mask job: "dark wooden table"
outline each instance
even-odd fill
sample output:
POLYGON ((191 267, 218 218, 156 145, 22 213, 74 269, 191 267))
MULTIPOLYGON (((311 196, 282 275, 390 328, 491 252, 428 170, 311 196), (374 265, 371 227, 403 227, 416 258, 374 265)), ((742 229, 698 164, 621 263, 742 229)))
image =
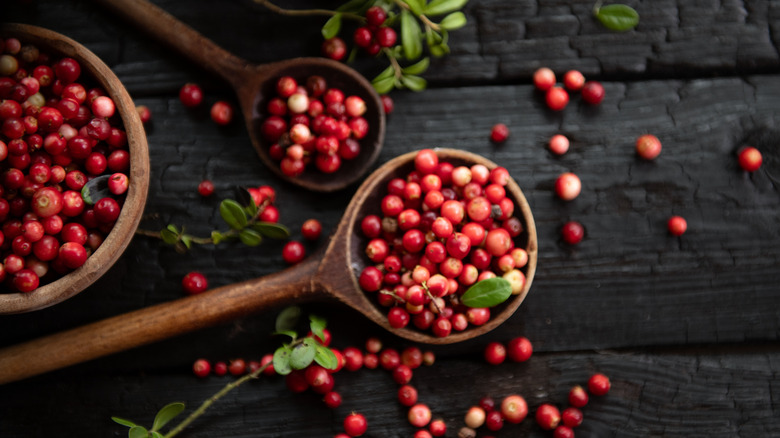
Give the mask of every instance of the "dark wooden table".
MULTIPOLYGON (((422 401, 447 422, 452 437, 462 424, 465 411, 485 395, 523 394, 532 410, 545 401, 564 407, 568 389, 598 371, 609 375, 614 387, 607 397, 592 398, 576 436, 608 437, 690 436, 780 436, 780 156, 778 123, 780 119, 780 7, 773 1, 627 1, 641 13, 636 30, 616 35, 591 18, 592 1, 472 0, 465 8, 469 25, 451 34, 452 54, 431 64, 429 89, 421 93, 392 92, 397 108, 388 118, 388 132, 379 162, 421 147, 454 147, 476 152, 507 167, 523 189, 534 211, 540 245, 537 276, 526 301, 512 318, 490 334, 462 344, 432 348, 438 355, 436 365, 419 369, 413 377, 422 401), (529 78, 542 65, 561 73, 572 68, 604 83, 607 97, 599 107, 586 106, 577 95, 562 113, 548 111, 529 78), (536 354, 527 363, 490 366, 481 357, 488 341, 506 341, 521 334, 533 341, 536 354), (570 170, 582 178, 584 192, 573 202, 558 201, 551 190, 556 176, 570 170), (653 133, 663 141, 663 153, 653 163, 637 159, 632 143, 640 134, 653 133), (761 149, 765 165, 752 175, 739 169, 734 151, 748 143, 761 149), (574 248, 560 242, 559 227, 570 218, 585 224, 586 239, 574 248), (545 141, 556 132, 569 136, 573 148, 559 159, 546 150, 545 141), (690 230, 680 238, 668 235, 664 223, 673 213, 686 217, 690 230), (511 127, 510 139, 500 147, 489 142, 490 127, 500 121, 511 127)), ((276 187, 281 218, 299 239, 301 222, 312 216, 322 220, 326 234, 335 228, 353 190, 327 195, 309 193, 280 181, 259 162, 241 122, 220 129, 208 119, 206 107, 190 112, 178 102, 178 90, 186 81, 203 84, 207 102, 234 98, 227 85, 91 1, 5 1, 1 19, 45 26, 82 42, 112 67, 137 103, 149 106, 154 118, 147 130, 153 173, 143 228, 175 223, 201 235, 222 226, 217 210, 219 199, 234 197, 235 185, 276 187), (195 185, 206 177, 216 182, 216 196, 204 200, 195 185)), ((257 359, 279 344, 270 334, 277 308, 259 315, 0 387, 0 437, 125 436, 126 429, 110 421, 116 415, 150 426, 155 411, 171 401, 184 401, 190 411, 232 379, 228 377, 195 378, 190 371, 194 359, 257 359)), ((197 248, 182 256, 151 238, 137 236, 119 262, 92 287, 66 302, 34 313, 0 317, 0 345, 7 346, 183 296, 179 280, 192 269, 204 272, 215 287, 285 269, 280 242, 268 241, 256 249, 232 245, 197 248)), ((280 378, 266 378, 241 387, 216 404, 183 435, 189 437, 330 437, 341 431, 341 421, 352 409, 367 415, 370 437, 410 436, 414 433, 395 395, 397 386, 386 372, 364 370, 335 376, 345 403, 335 411, 325 408, 316 394, 290 394, 280 378)), ((280 17, 249 1, 162 0, 155 3, 237 55, 258 63, 319 53, 321 18, 280 17)), ((359 345, 373 334, 399 350, 410 345, 339 305, 328 303, 303 306, 328 318, 336 347, 359 345)), ((519 426, 507 426, 494 436, 550 436, 529 419, 519 426)), ((384 66, 364 59, 356 66, 370 78, 384 66)))

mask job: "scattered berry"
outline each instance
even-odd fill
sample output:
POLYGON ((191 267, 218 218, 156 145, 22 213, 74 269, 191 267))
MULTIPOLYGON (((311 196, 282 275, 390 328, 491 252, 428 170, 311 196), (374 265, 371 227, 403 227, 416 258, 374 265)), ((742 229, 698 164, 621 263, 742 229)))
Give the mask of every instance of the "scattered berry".
POLYGON ((319 238, 322 231, 322 226, 320 222, 316 219, 311 218, 307 220, 302 224, 301 231, 303 237, 308 240, 316 240, 319 238))
POLYGON ((303 245, 299 242, 295 241, 290 241, 283 247, 282 252, 282 256, 285 262, 289 264, 296 264, 302 261, 305 257, 305 249, 303 245))
POLYGON ((638 155, 645 160, 654 160, 661 152, 662 146, 660 140, 655 136, 650 134, 646 134, 639 137, 636 142, 636 150, 638 155))
POLYGON ((214 192, 215 188, 213 182, 209 180, 202 180, 198 185, 197 189, 199 194, 204 197, 211 196, 214 192))
POLYGON ((547 403, 538 406, 535 416, 536 422, 542 429, 549 430, 554 430, 559 424, 561 420, 560 412, 557 407, 547 403))
POLYGON ((187 83, 180 89, 179 96, 181 102, 184 105, 191 108, 199 106, 203 100, 203 94, 202 90, 199 85, 192 83, 187 83))
POLYGON ((531 357, 533 349, 531 342, 526 337, 519 337, 511 339, 507 345, 507 354, 510 359, 515 362, 525 362, 531 357))
POLYGON ((563 239, 566 243, 571 245, 575 245, 581 242, 584 236, 584 227, 579 222, 575 221, 569 221, 564 224, 561 230, 561 234, 563 239))
POLYGON ((182 280, 182 286, 185 292, 191 295, 198 294, 208 289, 208 283, 206 277, 201 272, 194 271, 185 275, 182 280))
POLYGON ((601 103, 605 95, 605 91, 601 83, 596 81, 587 81, 584 85, 581 91, 582 98, 588 103, 592 105, 597 105, 601 103))
POLYGON ((232 121, 234 112, 233 108, 228 102, 222 101, 216 101, 212 106, 210 111, 210 115, 212 120, 219 125, 228 125, 232 121))
POLYGON ((495 143, 502 143, 506 141, 509 135, 509 128, 504 124, 500 123, 493 126, 491 130, 491 140, 495 143))
POLYGON ((568 201, 575 199, 581 193, 581 182, 579 178, 575 173, 567 172, 560 175, 557 179, 555 185, 555 191, 559 198, 563 200, 568 201))
POLYGON ((554 86, 556 82, 556 78, 554 72, 548 68, 544 67, 536 70, 533 76, 533 81, 536 88, 542 91, 546 91, 550 89, 554 86))
POLYGON ((561 155, 565 154, 568 150, 570 145, 568 138, 560 134, 552 136, 549 142, 549 147, 550 151, 557 155, 561 155))
POLYGON ((506 349, 504 345, 498 342, 489 342, 484 351, 484 356, 486 361, 491 364, 496 365, 503 363, 505 359, 507 354, 506 349))
POLYGON ((686 232, 687 228, 687 221, 683 217, 679 216, 673 216, 669 218, 667 223, 667 227, 670 234, 674 236, 681 236, 686 232))
POLYGON ((611 388, 611 384, 609 378, 603 374, 598 373, 591 376, 588 382, 588 389, 591 394, 598 396, 602 396, 607 394, 611 388))
POLYGON ((554 86, 548 90, 547 90, 545 98, 548 108, 554 111, 561 111, 568 105, 569 101, 569 97, 568 92, 563 88, 558 86, 554 86))
POLYGON ((209 375, 211 371, 211 366, 210 362, 205 359, 197 359, 193 364, 193 372, 196 376, 201 378, 205 377, 209 375))
POLYGON ((585 79, 582 73, 576 70, 570 70, 565 73, 563 81, 565 88, 571 91, 579 91, 584 87, 585 79))
POLYGON ((742 147, 738 152, 738 159, 740 167, 744 170, 748 172, 753 172, 759 169, 762 163, 762 155, 760 151, 754 147, 750 146, 742 147))
POLYGON ((516 394, 505 397, 500 406, 502 417, 510 423, 520 423, 525 419, 528 413, 528 407, 524 398, 516 394))
POLYGON ((589 398, 588 394, 582 386, 576 385, 570 391, 568 395, 568 401, 570 405, 576 408, 581 408, 587 405, 589 398))
POLYGON ((346 433, 348 435, 351 437, 357 437, 362 435, 366 432, 367 428, 367 422, 365 417, 361 414, 353 412, 345 418, 343 425, 346 433))

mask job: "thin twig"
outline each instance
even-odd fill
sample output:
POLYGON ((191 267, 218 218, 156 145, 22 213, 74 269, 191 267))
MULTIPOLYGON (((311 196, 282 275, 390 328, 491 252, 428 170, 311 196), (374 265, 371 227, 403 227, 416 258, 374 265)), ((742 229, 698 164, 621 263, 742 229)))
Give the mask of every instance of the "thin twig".
MULTIPOLYGON (((418 14, 420 15, 416 15, 426 26, 436 31, 440 31, 441 29, 439 25, 430 20, 427 16, 423 14, 418 14)), ((400 8, 408 10, 413 13, 413 12, 407 3, 401 0, 394 0, 394 3, 400 7, 400 8)))
POLYGON ((365 18, 357 14, 324 9, 311 9, 293 10, 281 8, 267 0, 253 0, 257 3, 278 14, 290 16, 311 16, 318 15, 331 17, 337 14, 341 14, 342 17, 363 22, 365 18))

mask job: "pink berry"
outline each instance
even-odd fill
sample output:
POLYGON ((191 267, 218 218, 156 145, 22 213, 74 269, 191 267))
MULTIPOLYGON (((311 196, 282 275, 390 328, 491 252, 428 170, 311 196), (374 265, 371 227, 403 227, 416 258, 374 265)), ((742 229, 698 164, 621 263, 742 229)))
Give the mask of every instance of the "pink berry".
POLYGON ((552 137, 549 141, 549 147, 550 151, 557 155, 561 155, 565 154, 568 150, 570 145, 568 138, 561 134, 557 134, 552 137))
POLYGON ((556 78, 554 72, 550 69, 546 67, 538 68, 533 75, 533 81, 536 88, 542 91, 546 91, 553 87, 556 82, 556 78))
POLYGON ((212 120, 219 125, 225 125, 229 124, 232 120, 234 111, 232 106, 228 102, 222 101, 218 101, 211 106, 210 115, 212 120))
POLYGON ((517 424, 523 421, 526 417, 528 413, 528 407, 524 398, 516 394, 505 397, 500 406, 502 415, 506 421, 517 424))
POLYGON ((577 91, 581 90, 585 83, 585 79, 582 73, 576 70, 570 70, 565 73, 563 81, 565 88, 571 91, 577 91))
POLYGON ((560 175, 557 179, 555 185, 555 191, 559 198, 563 200, 568 201, 575 199, 581 193, 581 182, 577 175, 571 172, 567 172, 560 175))
POLYGON ((547 90, 545 98, 548 108, 554 111, 561 111, 568 105, 569 101, 569 96, 567 92, 564 88, 558 86, 554 86, 547 90))
POLYGON ((738 160, 740 167, 744 170, 748 172, 753 172, 759 169, 763 161, 761 152, 753 146, 747 146, 740 149, 738 153, 738 160))
POLYGON ((636 142, 636 150, 638 155, 645 160, 654 160, 661 152, 662 146, 660 140, 655 136, 650 134, 646 134, 639 137, 636 142))

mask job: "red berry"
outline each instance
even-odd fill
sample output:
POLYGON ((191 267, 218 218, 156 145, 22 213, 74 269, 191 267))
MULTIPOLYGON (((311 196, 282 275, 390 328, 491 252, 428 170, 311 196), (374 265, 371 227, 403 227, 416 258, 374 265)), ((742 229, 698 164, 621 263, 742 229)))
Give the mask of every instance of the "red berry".
POLYGON ((121 195, 125 193, 129 187, 129 181, 127 176, 123 173, 115 173, 108 179, 108 187, 110 192, 115 195, 121 195))
POLYGON ((611 384, 609 378, 603 374, 598 373, 591 376, 588 382, 588 389, 591 394, 598 396, 602 396, 607 394, 611 388, 611 384))
POLYGON ((495 143, 502 143, 508 139, 509 133, 509 128, 504 124, 500 123, 493 126, 491 130, 491 140, 495 143))
POLYGON ((545 403, 538 407, 535 416, 537 424, 543 429, 548 430, 552 430, 556 428, 560 422, 561 418, 558 408, 550 404, 545 403))
POLYGON ((324 394, 323 400, 327 407, 334 409, 340 406, 342 402, 342 397, 338 392, 332 391, 324 394))
POLYGON ((214 192, 215 188, 212 181, 206 179, 201 181, 198 185, 197 189, 199 194, 204 197, 211 196, 214 192))
POLYGON ((507 354, 510 359, 515 362, 522 362, 526 361, 531 357, 533 349, 530 341, 524 337, 517 337, 509 341, 507 345, 507 354))
POLYGON ((119 216, 121 209, 118 203, 114 198, 106 197, 99 200, 94 206, 94 211, 96 219, 101 223, 107 224, 116 221, 119 216))
POLYGON ((549 142, 549 147, 550 151, 557 155, 563 155, 568 151, 570 144, 569 140, 564 135, 559 134, 552 136, 549 142))
POLYGON ((750 146, 742 147, 738 152, 738 160, 740 167, 744 170, 748 172, 753 172, 759 169, 762 163, 762 155, 759 150, 754 147, 750 146))
POLYGON ((206 278, 202 273, 196 271, 192 271, 185 275, 182 279, 182 286, 185 292, 192 295, 197 294, 203 292, 208 289, 208 282, 206 278))
POLYGON ((442 419, 434 419, 429 425, 430 435, 435 436, 443 436, 446 434, 447 428, 445 421, 442 419))
POLYGON ((281 97, 286 99, 291 96, 297 91, 298 85, 296 80, 291 77, 287 76, 283 76, 277 81, 276 88, 277 94, 281 97))
POLYGON ((302 224, 301 231, 303 237, 308 240, 317 240, 320 236, 322 230, 322 226, 320 222, 316 219, 308 219, 302 224))
POLYGON ((86 261, 88 255, 83 245, 75 242, 66 242, 60 246, 59 251, 58 260, 62 260, 64 266, 70 269, 75 269, 83 265, 86 261))
POLYGON ((489 411, 486 415, 485 425, 488 429, 492 431, 496 431, 500 430, 503 426, 504 419, 502 414, 499 410, 489 411))
POLYGON ((642 158, 646 160, 654 160, 661 152, 662 146, 660 141, 655 135, 646 134, 639 137, 636 141, 636 145, 635 145, 637 154, 642 158))
POLYGON ((553 87, 556 82, 556 78, 554 73, 550 68, 543 67, 535 71, 533 75, 533 81, 536 88, 542 91, 546 91, 553 87))
POLYGON ((345 418, 343 425, 346 433, 348 435, 351 437, 357 437, 362 435, 366 432, 367 428, 367 422, 365 417, 361 414, 353 412, 345 418))
POLYGON ((226 363, 222 361, 221 361, 214 363, 213 370, 214 374, 218 376, 224 376, 228 371, 228 367, 226 363))
POLYGON ((674 236, 681 236, 686 232, 687 228, 687 221, 683 217, 679 216, 673 216, 669 218, 667 223, 667 227, 670 234, 674 236))
POLYGON ((588 394, 582 386, 576 385, 570 391, 568 395, 568 401, 570 405, 576 408, 581 408, 587 405, 589 398, 588 394))
POLYGON ((382 47, 392 47, 396 43, 397 37, 395 30, 389 27, 381 27, 375 32, 375 37, 378 44, 382 47))
POLYGON ((432 414, 428 406, 424 404, 416 404, 409 409, 408 415, 408 419, 411 424, 416 427, 424 427, 430 422, 432 414))
POLYGON ((568 104, 569 100, 569 96, 565 89, 558 86, 554 86, 547 91, 545 97, 547 106, 552 110, 557 111, 563 110, 568 104))
POLYGON ((358 27, 353 34, 353 40, 356 46, 363 48, 368 48, 372 42, 373 36, 370 29, 366 27, 358 27))
POLYGON ((561 426, 556 427, 553 433, 553 437, 556 438, 574 438, 575 435, 573 430, 569 427, 564 425, 559 425, 561 426))
POLYGON ((203 94, 202 90, 199 85, 192 83, 187 83, 180 89, 179 96, 181 102, 184 105, 191 108, 200 105, 203 99, 203 94))
POLYGON ((506 357, 506 349, 504 345, 498 342, 489 342, 484 351, 484 357, 487 362, 491 364, 496 365, 503 363, 506 357))
POLYGON ((395 382, 401 385, 405 385, 409 383, 413 376, 413 372, 411 368, 403 364, 399 364, 392 372, 393 378, 395 382))
POLYGON ((511 423, 520 423, 525 419, 528 413, 528 407, 524 398, 519 395, 512 395, 505 397, 501 404, 501 413, 505 420, 511 423))
POLYGON ((304 259, 305 255, 305 249, 303 245, 299 242, 295 241, 290 241, 283 247, 282 254, 283 259, 289 264, 294 264, 298 263, 304 259))
POLYGON ((399 388, 398 393, 398 400, 402 405, 411 407, 417 402, 418 394, 416 389, 410 385, 406 384, 399 388))
POLYGON ((605 90, 601 83, 594 81, 587 81, 584 85, 581 91, 582 97, 587 103, 594 105, 600 104, 603 99, 605 95, 605 90))
POLYGON ((581 90, 584 85, 585 79, 582 73, 576 70, 570 70, 565 73, 563 81, 565 88, 571 91, 577 91, 581 90))
POLYGON ((581 193, 581 182, 577 175, 571 172, 567 172, 560 175, 557 179, 555 185, 555 191, 559 198, 568 201, 575 199, 581 193))
POLYGON ((564 425, 570 428, 576 427, 582 424, 583 420, 583 414, 581 410, 575 407, 567 407, 561 414, 561 418, 564 425))
POLYGON ((209 375, 211 371, 211 366, 210 362, 205 359, 197 359, 193 364, 193 371, 196 376, 201 378, 205 377, 209 375))
POLYGON ((322 53, 327 57, 334 60, 338 61, 342 60, 346 56, 347 50, 346 44, 343 39, 338 37, 334 37, 323 41, 321 48, 322 53))
POLYGON ((385 114, 389 114, 393 112, 394 108, 394 103, 391 97, 387 95, 382 95, 380 98, 382 103, 385 114))
POLYGON ((228 102, 224 101, 216 101, 212 106, 210 111, 210 115, 212 120, 219 125, 227 125, 232 121, 234 112, 233 108, 228 102))
POLYGON ((140 105, 136 107, 136 110, 142 123, 144 124, 148 123, 151 119, 151 112, 147 105, 140 105))
POLYGON ((485 423, 486 417, 486 411, 482 407, 476 406, 471 406, 468 410, 464 418, 464 421, 467 427, 474 429, 481 427, 485 423))
POLYGON ((579 222, 573 221, 569 221, 564 224, 561 230, 561 234, 564 241, 572 246, 581 242, 584 236, 584 228, 579 222))
POLYGON ((228 371, 234 376, 238 376, 243 375, 246 371, 246 362, 242 359, 235 359, 231 360, 228 366, 228 371))
POLYGON ((366 10, 365 15, 367 23, 372 26, 378 27, 382 25, 385 21, 387 17, 387 14, 383 8, 379 6, 373 6, 366 10))

